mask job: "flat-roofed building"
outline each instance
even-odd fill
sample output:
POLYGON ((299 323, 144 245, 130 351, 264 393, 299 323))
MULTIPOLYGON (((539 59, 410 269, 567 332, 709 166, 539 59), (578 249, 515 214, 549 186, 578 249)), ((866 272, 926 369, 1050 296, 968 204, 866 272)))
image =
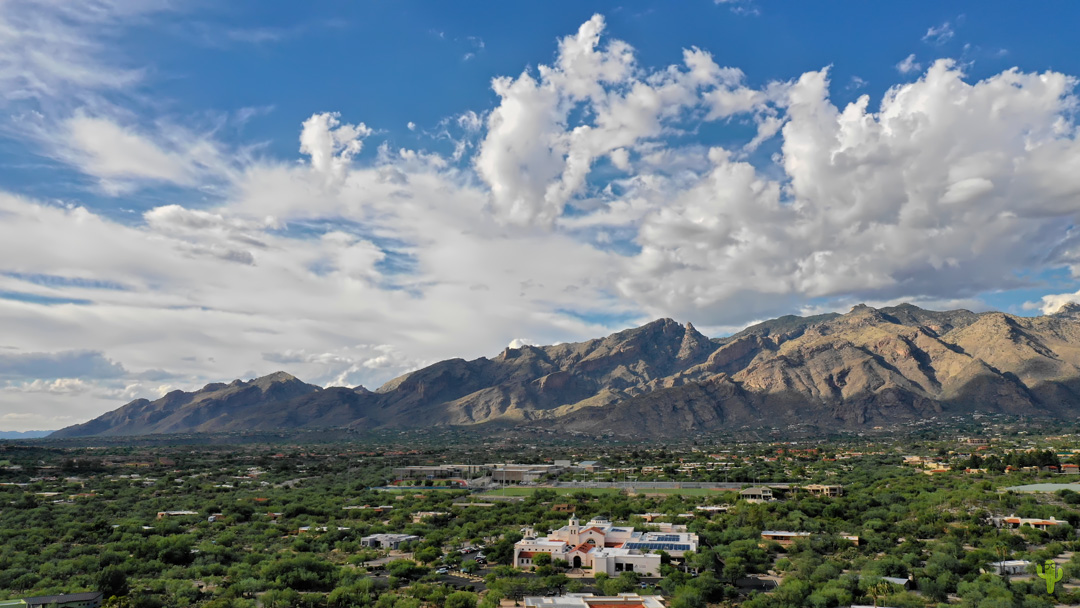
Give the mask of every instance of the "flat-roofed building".
POLYGON ((633 593, 622 593, 616 596, 594 596, 591 592, 551 597, 528 597, 524 598, 526 608, 664 608, 665 605, 661 596, 643 596, 633 593))
POLYGON ((1031 566, 1032 562, 1025 560, 1005 560, 990 562, 990 568, 993 573, 1000 575, 1023 575, 1028 573, 1028 568, 1031 566))
POLYGON ((361 546, 376 548, 384 548, 394 550, 398 550, 402 544, 419 541, 420 537, 415 535, 401 534, 374 534, 361 538, 360 542, 361 546))
POLYGON ((806 532, 776 531, 766 530, 761 533, 762 540, 776 542, 781 545, 786 546, 793 544, 796 540, 810 537, 812 533, 806 532))
POLYGON ((471 479, 491 469, 491 465, 447 464, 437 465, 411 466, 394 468, 392 472, 394 477, 398 479, 471 479))
POLYGON ((658 553, 645 553, 635 550, 623 548, 605 548, 594 549, 590 550, 593 573, 604 572, 611 576, 616 576, 622 572, 636 572, 643 576, 650 577, 660 575, 661 557, 658 553))
POLYGON ((167 517, 190 516, 196 516, 200 513, 196 511, 186 510, 173 510, 171 511, 163 511, 157 513, 157 519, 163 519, 167 517))
POLYGON ((0 608, 14 608, 18 607, 37 608, 41 607, 72 608, 99 608, 102 604, 103 592, 86 592, 81 593, 43 596, 39 596, 19 599, 0 601, 0 608))
POLYGON ((586 472, 594 473, 602 471, 604 467, 597 461, 583 461, 571 468, 586 472))
POLYGON ((495 465, 491 472, 492 481, 503 484, 518 483, 533 483, 538 481, 546 475, 556 475, 562 472, 563 468, 553 465, 505 464, 503 465, 495 465))
POLYGON ((666 533, 683 533, 688 531, 687 525, 683 524, 676 524, 668 522, 654 522, 649 525, 649 529, 657 532, 666 533))

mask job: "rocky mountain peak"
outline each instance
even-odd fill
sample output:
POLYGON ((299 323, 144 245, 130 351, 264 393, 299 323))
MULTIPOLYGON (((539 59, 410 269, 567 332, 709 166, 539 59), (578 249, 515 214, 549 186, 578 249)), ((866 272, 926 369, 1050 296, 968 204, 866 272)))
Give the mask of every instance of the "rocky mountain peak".
POLYGON ((705 336, 696 330, 692 323, 687 322, 684 329, 683 339, 676 357, 679 361, 693 360, 715 349, 715 345, 705 336))
POLYGON ((1055 316, 1080 316, 1080 303, 1070 301, 1063 304, 1057 311, 1052 314, 1055 316))
POLYGON ((391 429, 439 426, 543 424, 551 429, 661 436, 735 428, 795 424, 831 431, 843 427, 901 423, 975 411, 1054 416, 1075 421, 1080 403, 1080 303, 1068 303, 1053 316, 1019 317, 992 312, 934 311, 907 304, 876 309, 861 303, 844 315, 786 316, 760 322, 728 338, 710 341, 693 326, 664 318, 603 337, 576 343, 510 348, 494 359, 448 359, 404 375, 371 392, 361 387, 320 389, 282 371, 245 382, 212 385, 193 393, 175 391, 156 401, 138 400, 89 422, 57 432, 56 437, 339 427, 391 429))
POLYGON ((300 385, 305 384, 290 373, 279 371, 251 380, 248 384, 255 386, 265 391, 276 385, 296 384, 300 385))

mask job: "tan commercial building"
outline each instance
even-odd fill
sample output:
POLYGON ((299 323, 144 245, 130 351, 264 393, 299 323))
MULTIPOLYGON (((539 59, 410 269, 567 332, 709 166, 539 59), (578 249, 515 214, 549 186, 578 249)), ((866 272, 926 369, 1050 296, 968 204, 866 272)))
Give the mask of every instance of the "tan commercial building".
POLYGON ((506 464, 502 465, 495 465, 491 473, 492 481, 503 484, 524 483, 535 483, 547 475, 556 475, 562 472, 563 468, 553 465, 506 464))

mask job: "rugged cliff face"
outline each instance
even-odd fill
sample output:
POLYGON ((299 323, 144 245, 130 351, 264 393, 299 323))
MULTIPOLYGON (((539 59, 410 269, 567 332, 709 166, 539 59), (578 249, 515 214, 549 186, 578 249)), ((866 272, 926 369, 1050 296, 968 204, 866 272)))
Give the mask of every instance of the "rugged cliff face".
POLYGON ((804 424, 828 428, 856 427, 910 421, 941 413, 996 412, 1067 417, 1080 413, 1080 307, 1069 305, 1054 315, 1028 318, 993 312, 931 311, 908 305, 877 309, 861 305, 842 315, 788 316, 756 325, 728 338, 709 340, 692 326, 664 319, 587 342, 505 350, 493 359, 444 361, 395 379, 372 393, 363 389, 320 389, 282 373, 228 385, 211 385, 194 393, 173 392, 156 401, 138 400, 87 423, 59 431, 55 436, 109 435, 340 426, 383 428, 492 423, 544 425, 559 429, 664 436, 744 426, 804 424))

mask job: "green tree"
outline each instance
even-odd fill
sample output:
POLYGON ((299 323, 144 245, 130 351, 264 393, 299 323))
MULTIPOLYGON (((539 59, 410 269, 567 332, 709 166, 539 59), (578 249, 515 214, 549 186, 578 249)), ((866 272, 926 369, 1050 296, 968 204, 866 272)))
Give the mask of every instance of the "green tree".
POLYGON ((445 601, 445 608, 476 608, 477 604, 477 595, 474 593, 462 591, 458 591, 450 594, 445 601))
POLYGON ((128 586, 127 575, 124 570, 116 566, 108 566, 101 571, 97 577, 97 586, 105 598, 116 597, 122 597, 128 595, 128 586))

